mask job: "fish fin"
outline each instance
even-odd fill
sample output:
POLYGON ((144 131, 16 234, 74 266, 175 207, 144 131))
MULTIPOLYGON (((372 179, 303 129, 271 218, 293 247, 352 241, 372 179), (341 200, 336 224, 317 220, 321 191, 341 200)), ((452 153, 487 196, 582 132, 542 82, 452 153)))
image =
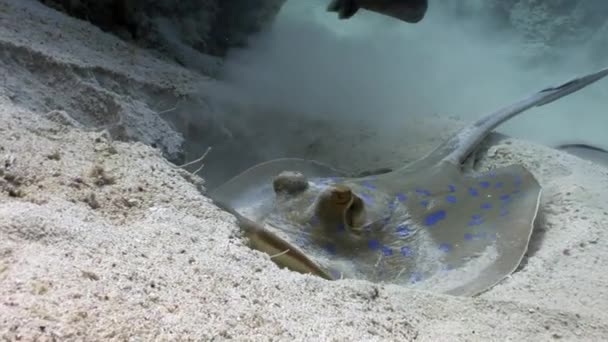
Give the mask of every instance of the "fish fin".
POLYGON ((359 9, 359 7, 355 0, 332 0, 328 6, 326 11, 333 12, 337 12, 339 19, 347 19, 351 18, 355 14, 356 14, 359 9))
POLYGON ((327 7, 327 11, 330 12, 338 12, 341 6, 342 0, 332 0, 327 7))

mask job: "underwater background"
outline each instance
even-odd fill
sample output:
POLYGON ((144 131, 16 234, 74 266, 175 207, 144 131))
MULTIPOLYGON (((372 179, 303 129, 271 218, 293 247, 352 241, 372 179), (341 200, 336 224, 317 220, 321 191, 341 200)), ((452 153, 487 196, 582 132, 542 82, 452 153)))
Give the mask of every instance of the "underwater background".
MULTIPOLYGON (((440 141, 466 123, 543 88, 603 67, 608 59, 608 3, 604 1, 472 0, 461 1, 431 0, 426 17, 416 25, 362 10, 349 20, 337 20, 336 15, 326 11, 327 0, 185 1, 130 0, 119 10, 106 15, 98 8, 110 8, 115 1, 78 1, 44 0, 48 4, 62 7, 77 16, 95 12, 98 16, 86 17, 98 25, 140 45, 154 49, 188 67, 196 69, 220 81, 199 91, 198 99, 181 99, 174 110, 164 116, 184 135, 184 158, 191 161, 212 147, 202 174, 211 188, 257 162, 279 157, 301 157, 315 159, 346 169, 365 169, 371 167, 392 167, 422 156, 440 141)), ((608 150, 608 117, 603 103, 608 95, 608 86, 602 83, 553 104, 533 110, 501 126, 498 132, 550 146, 582 143, 608 150)))

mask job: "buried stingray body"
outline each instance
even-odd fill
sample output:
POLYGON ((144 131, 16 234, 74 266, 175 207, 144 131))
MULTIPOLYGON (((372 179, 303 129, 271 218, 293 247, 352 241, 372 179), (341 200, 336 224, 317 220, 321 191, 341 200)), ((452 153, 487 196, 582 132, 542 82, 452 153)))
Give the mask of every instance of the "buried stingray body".
POLYGON ((457 295, 475 295, 489 288, 515 270, 526 251, 538 210, 541 188, 533 175, 522 166, 516 165, 495 169, 487 173, 466 175, 461 171, 462 164, 488 134, 499 124, 532 107, 546 104, 580 89, 608 75, 608 68, 596 73, 581 77, 559 86, 546 89, 484 118, 463 129, 426 156, 397 170, 381 174, 355 178, 317 162, 298 159, 282 159, 266 162, 253 167, 212 191, 211 198, 236 215, 252 247, 274 255, 273 260, 278 264, 299 272, 316 274, 327 279, 350 278, 390 283, 457 295))

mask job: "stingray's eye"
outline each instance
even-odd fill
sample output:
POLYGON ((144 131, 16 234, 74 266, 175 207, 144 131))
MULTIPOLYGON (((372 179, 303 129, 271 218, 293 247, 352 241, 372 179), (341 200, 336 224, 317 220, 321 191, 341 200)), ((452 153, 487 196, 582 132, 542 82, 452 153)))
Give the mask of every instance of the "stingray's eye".
POLYGON ((302 173, 293 171, 284 171, 274 178, 273 183, 273 188, 276 194, 280 193, 295 194, 303 191, 308 188, 308 180, 302 173))

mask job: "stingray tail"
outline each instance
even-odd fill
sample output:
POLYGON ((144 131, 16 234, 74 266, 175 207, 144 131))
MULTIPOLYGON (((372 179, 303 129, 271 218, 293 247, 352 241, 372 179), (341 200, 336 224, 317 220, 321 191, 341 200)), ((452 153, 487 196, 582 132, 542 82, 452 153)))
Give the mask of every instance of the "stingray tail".
POLYGON ((583 76, 579 77, 557 86, 544 89, 524 99, 484 117, 461 131, 432 153, 437 154, 443 159, 459 165, 469 156, 480 142, 497 126, 523 112, 533 107, 543 106, 563 97, 573 93, 599 80, 608 75, 608 67, 599 71, 583 76))

